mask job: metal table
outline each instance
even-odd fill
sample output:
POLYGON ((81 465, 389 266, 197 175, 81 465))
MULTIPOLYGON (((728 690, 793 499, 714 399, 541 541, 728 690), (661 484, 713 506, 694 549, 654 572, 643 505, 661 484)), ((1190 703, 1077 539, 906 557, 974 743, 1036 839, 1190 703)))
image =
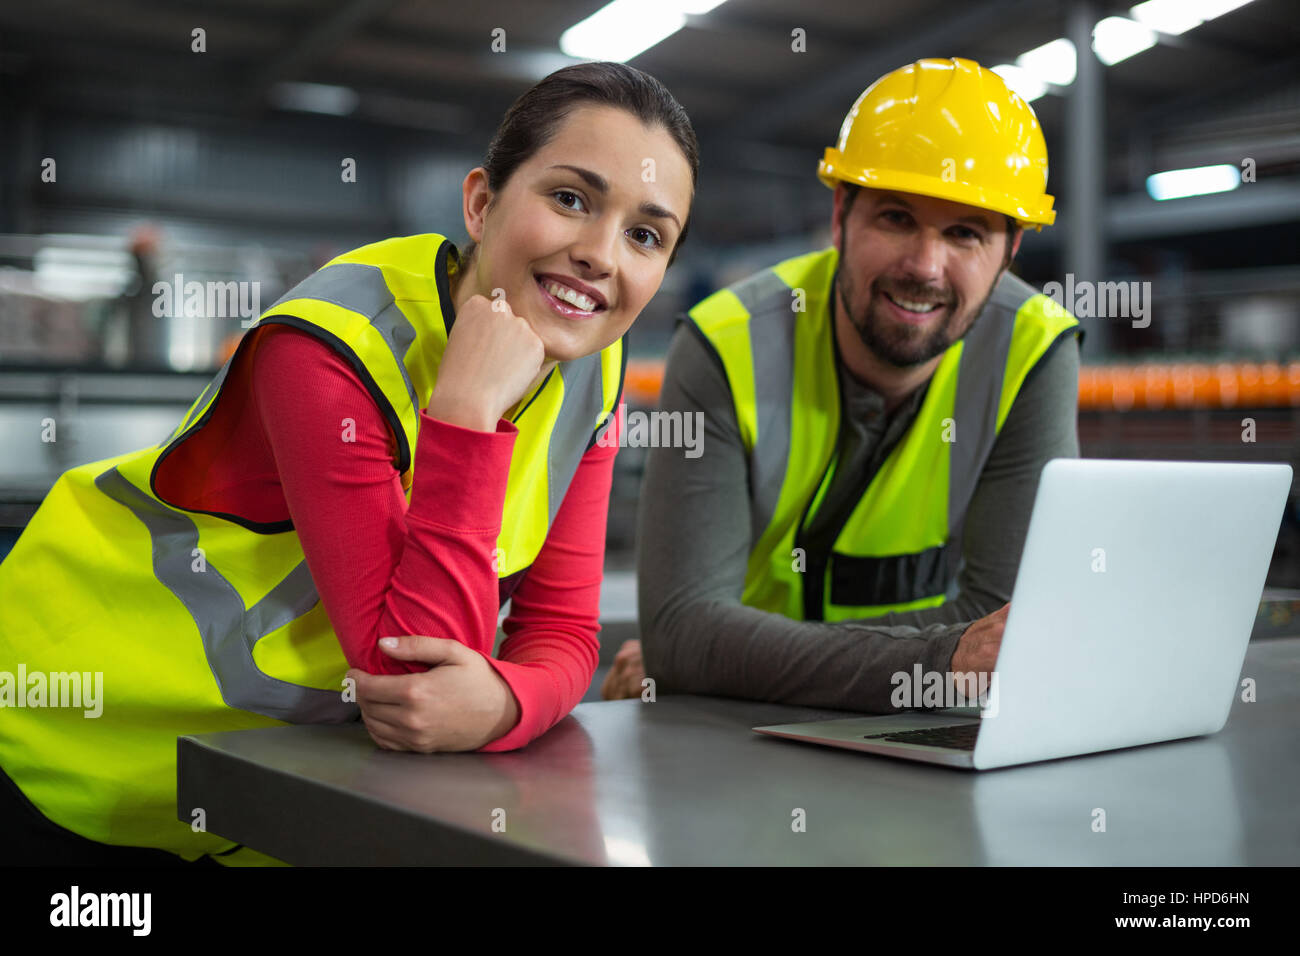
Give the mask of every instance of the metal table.
POLYGON ((208 829, 293 864, 587 864, 1218 865, 1300 865, 1300 818, 1294 803, 1300 788, 1300 642, 1300 637, 1251 643, 1242 676, 1256 679, 1258 701, 1235 702, 1225 731, 1215 736, 983 772, 947 769, 760 736, 750 726, 835 716, 836 712, 692 696, 581 704, 559 725, 521 751, 502 754, 411 754, 380 751, 360 725, 286 727, 179 738, 178 808, 206 807, 208 829), (1093 829, 1098 807, 1105 811, 1105 832, 1093 829))

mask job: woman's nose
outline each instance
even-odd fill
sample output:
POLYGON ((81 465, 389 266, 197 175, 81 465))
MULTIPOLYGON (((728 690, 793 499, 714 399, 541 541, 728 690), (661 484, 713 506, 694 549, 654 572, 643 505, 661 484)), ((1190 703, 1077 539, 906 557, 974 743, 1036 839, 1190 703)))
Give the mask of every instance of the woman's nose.
POLYGON ((616 242, 621 233, 616 226, 598 221, 583 229, 571 247, 570 254, 574 262, 582 267, 590 276, 601 277, 609 275, 613 269, 616 242))

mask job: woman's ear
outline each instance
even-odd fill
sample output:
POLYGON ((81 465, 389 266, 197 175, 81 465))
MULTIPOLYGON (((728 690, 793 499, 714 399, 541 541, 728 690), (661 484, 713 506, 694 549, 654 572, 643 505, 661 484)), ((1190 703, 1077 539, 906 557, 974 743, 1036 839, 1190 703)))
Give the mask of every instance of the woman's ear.
POLYGON ((488 186, 487 171, 481 166, 469 171, 462 184, 464 222, 467 234, 476 242, 481 242, 485 216, 491 203, 492 193, 488 186))

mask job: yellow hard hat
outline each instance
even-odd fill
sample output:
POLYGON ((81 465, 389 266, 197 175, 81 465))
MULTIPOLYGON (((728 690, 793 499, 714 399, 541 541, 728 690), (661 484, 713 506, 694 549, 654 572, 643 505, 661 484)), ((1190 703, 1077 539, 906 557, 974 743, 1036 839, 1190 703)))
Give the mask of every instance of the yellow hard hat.
POLYGON ((996 74, 967 59, 922 59, 883 76, 861 93, 843 122, 836 147, 826 149, 818 170, 819 179, 832 189, 837 181, 940 198, 1013 216, 1022 227, 1038 229, 1055 221, 1054 198, 1046 193, 1049 160, 1040 126, 1033 109, 996 74))

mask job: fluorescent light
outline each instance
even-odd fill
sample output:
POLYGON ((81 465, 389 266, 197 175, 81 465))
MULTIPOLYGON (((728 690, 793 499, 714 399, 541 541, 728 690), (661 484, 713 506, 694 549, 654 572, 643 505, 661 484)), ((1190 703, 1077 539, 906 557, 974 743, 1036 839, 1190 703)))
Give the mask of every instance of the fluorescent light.
MULTIPOLYGON (((1155 45, 1157 40, 1156 32, 1177 36, 1202 23, 1244 6, 1253 0, 1147 0, 1129 9, 1135 19, 1113 16, 1099 21, 1093 28, 1092 49, 1102 63, 1111 66, 1155 45)), ((1014 66, 1006 64, 993 68, 1024 100, 1031 101, 1046 93, 1048 87, 1038 88, 1043 84, 1059 87, 1069 86, 1076 77, 1077 54, 1072 42, 1065 38, 1059 38, 1017 56, 1014 66), (1018 67, 1023 72, 1018 75, 1012 72, 1018 67)))
POLYGON ((1156 41, 1155 33, 1148 27, 1123 17, 1108 17, 1095 24, 1093 32, 1092 48, 1100 61, 1109 67, 1155 45, 1156 41))
POLYGON ((1154 199, 1160 201, 1235 190, 1240 184, 1240 170, 1233 165, 1224 164, 1160 172, 1148 177, 1146 183, 1148 194, 1154 199))
POLYGON ((1171 35, 1179 35, 1204 22, 1196 8, 1196 4, 1187 0, 1148 0, 1131 8, 1130 12, 1137 21, 1154 30, 1171 35))
POLYGON ((1059 38, 1022 54, 1016 58, 1016 64, 1039 81, 1059 86, 1069 86, 1075 78, 1077 61, 1075 48, 1072 42, 1065 38, 1059 38))
POLYGON ((1031 102, 1039 98, 1047 92, 1047 85, 1022 68, 1011 64, 1001 64, 991 68, 991 71, 1001 77, 1009 88, 1018 95, 1026 102, 1031 102))
POLYGON ((1170 35, 1179 35, 1207 21, 1221 16, 1246 4, 1252 0, 1148 0, 1131 8, 1134 18, 1151 29, 1170 35))
POLYGON ((1203 21, 1209 21, 1241 7, 1253 0, 1190 0, 1190 5, 1196 8, 1203 21))
POLYGON ((353 90, 346 87, 311 83, 291 82, 283 82, 273 85, 269 92, 269 98, 272 104, 280 109, 335 115, 348 115, 354 111, 359 101, 359 95, 353 90))
POLYGON ((624 62, 660 42, 685 26, 687 16, 705 14, 720 5, 723 0, 661 0, 649 4, 641 0, 614 0, 584 20, 565 30, 560 39, 560 49, 570 57, 624 62))

